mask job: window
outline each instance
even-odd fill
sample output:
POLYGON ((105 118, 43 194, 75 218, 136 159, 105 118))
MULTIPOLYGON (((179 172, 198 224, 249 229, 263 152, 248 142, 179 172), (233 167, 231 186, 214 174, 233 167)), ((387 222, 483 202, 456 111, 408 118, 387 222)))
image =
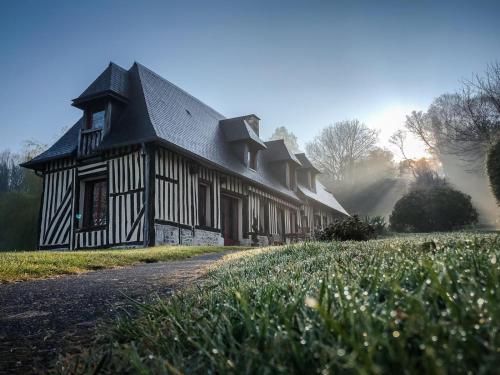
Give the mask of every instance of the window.
POLYGON ((265 203, 263 202, 260 203, 259 212, 259 232, 262 234, 266 233, 265 220, 266 216, 265 211, 265 203))
POLYGON ((291 222, 290 220, 291 226, 291 233, 297 233, 297 213, 293 211, 291 213, 291 222))
POLYGON ((105 111, 103 110, 98 110, 96 111, 89 111, 87 115, 87 129, 102 129, 104 128, 105 118, 105 111))
POLYGON ((259 233, 262 234, 269 234, 269 202, 266 200, 262 199, 260 200, 259 213, 259 233))
POLYGON ((285 166, 285 184, 288 189, 292 188, 291 187, 291 180, 290 171, 290 167, 288 163, 286 163, 285 166))
POLYGON ((106 179, 94 179, 83 183, 84 188, 83 195, 83 227, 88 228, 101 227, 107 225, 107 183, 106 179))
POLYGON ((208 227, 211 225, 210 218, 210 201, 209 196, 210 198, 209 192, 210 190, 208 185, 200 183, 198 193, 198 206, 199 226, 204 227, 208 227))
POLYGON ((314 225, 315 229, 320 229, 321 227, 321 216, 319 215, 314 215, 314 225))
POLYGON ((308 222, 308 218, 303 212, 301 218, 301 222, 302 228, 303 228, 308 232, 310 228, 309 229, 308 222))
POLYGON ((255 151, 248 151, 248 164, 249 168, 254 169, 252 170, 257 170, 257 152, 255 151))
POLYGON ((298 190, 297 189, 297 172, 294 168, 291 173, 291 189, 294 191, 298 190))

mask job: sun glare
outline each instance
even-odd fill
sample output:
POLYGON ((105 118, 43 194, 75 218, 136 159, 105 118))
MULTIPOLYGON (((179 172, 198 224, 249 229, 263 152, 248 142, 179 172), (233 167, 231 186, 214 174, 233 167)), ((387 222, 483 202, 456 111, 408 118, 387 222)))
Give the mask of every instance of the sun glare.
MULTIPOLYGON (((388 141, 393 133, 400 129, 404 129, 404 125, 406 120, 406 116, 416 109, 414 106, 393 105, 395 106, 390 106, 368 118, 367 125, 380 131, 379 136, 379 143, 381 147, 387 148, 394 152, 395 158, 400 161, 403 157, 400 151, 388 141)), ((405 152, 408 158, 419 158, 428 156, 425 146, 422 141, 421 141, 411 134, 408 133, 405 144, 405 152)))

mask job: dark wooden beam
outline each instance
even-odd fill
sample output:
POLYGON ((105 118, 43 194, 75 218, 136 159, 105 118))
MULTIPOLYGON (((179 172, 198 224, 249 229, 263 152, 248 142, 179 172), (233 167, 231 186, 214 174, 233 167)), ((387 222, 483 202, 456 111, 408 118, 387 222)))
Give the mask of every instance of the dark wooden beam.
POLYGON ((143 144, 143 151, 145 155, 145 200, 144 204, 145 208, 145 227, 144 244, 147 248, 155 245, 155 229, 154 225, 155 211, 155 148, 153 144, 143 144))

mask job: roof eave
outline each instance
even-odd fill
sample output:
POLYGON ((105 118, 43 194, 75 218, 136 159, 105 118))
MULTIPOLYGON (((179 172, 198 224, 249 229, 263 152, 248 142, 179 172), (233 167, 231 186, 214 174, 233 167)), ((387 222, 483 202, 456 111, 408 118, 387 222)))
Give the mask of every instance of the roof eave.
MULTIPOLYGON (((299 191, 302 196, 313 201, 318 204, 327 208, 335 211, 343 215, 350 216, 345 209, 341 206, 344 211, 345 212, 340 211, 337 207, 333 207, 311 196, 304 193, 303 190, 309 190, 304 187, 299 187, 298 191, 299 191)), ((334 195, 329 192, 327 193, 331 194, 332 196, 334 195)), ((311 193, 313 193, 312 190, 311 193)))
POLYGON ((128 103, 128 98, 112 90, 106 90, 96 94, 88 95, 83 97, 79 97, 72 100, 72 106, 81 109, 85 108, 84 104, 88 102, 104 98, 109 97, 123 103, 128 103))
POLYGON ((45 163, 55 160, 72 156, 75 156, 77 150, 73 150, 73 151, 65 153, 60 154, 55 156, 48 157, 38 160, 32 159, 26 162, 19 164, 22 167, 28 169, 34 170, 38 170, 39 169, 34 166, 39 166, 45 163))

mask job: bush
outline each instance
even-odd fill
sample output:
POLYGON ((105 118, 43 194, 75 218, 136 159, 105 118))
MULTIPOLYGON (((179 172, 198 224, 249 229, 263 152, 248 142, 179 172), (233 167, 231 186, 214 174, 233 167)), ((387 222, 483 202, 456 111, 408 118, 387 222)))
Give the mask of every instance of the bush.
POLYGON ((350 240, 359 241, 366 241, 375 237, 375 231, 372 225, 363 221, 356 215, 345 219, 340 219, 329 225, 323 230, 316 233, 316 239, 320 241, 331 241, 335 240, 340 241, 346 241, 350 240))
POLYGON ((405 231, 414 232, 446 231, 460 228, 477 222, 478 214, 471 202, 471 197, 448 186, 435 186, 427 189, 423 189, 413 190, 401 198, 396 204, 390 217, 390 225, 393 230, 401 232, 405 231))
POLYGON ((387 226, 386 219, 382 216, 366 216, 364 220, 366 223, 372 226, 377 237, 378 236, 384 234, 387 232, 387 226))
POLYGON ((487 171, 489 178, 491 188, 496 199, 500 205, 500 139, 489 149, 487 157, 487 171))

